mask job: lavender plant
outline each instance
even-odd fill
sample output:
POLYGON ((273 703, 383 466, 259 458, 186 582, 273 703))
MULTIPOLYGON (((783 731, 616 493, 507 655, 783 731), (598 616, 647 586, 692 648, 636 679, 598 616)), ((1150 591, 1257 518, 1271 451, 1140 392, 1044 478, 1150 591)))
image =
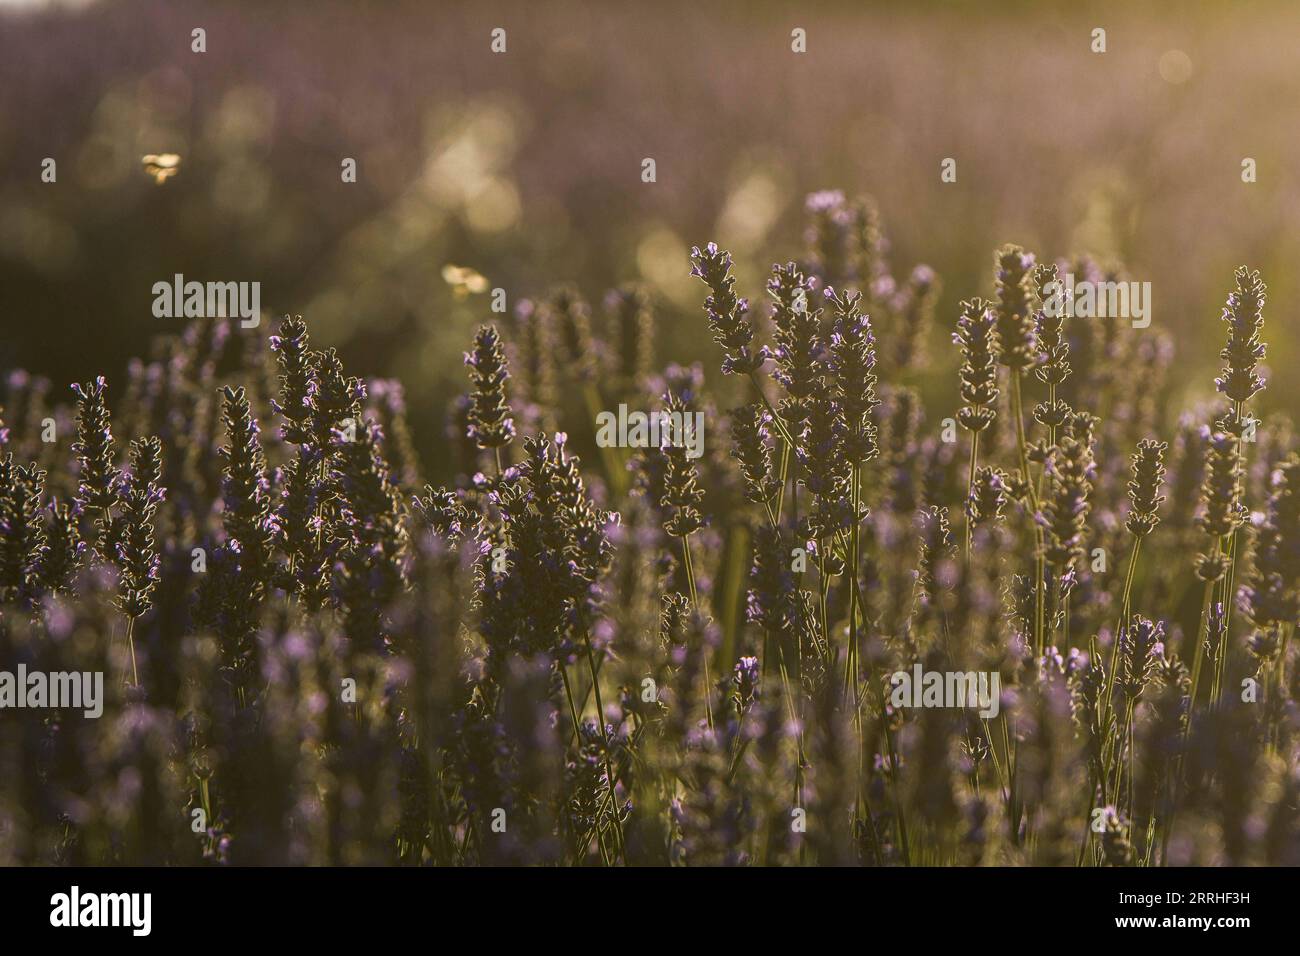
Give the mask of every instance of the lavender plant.
MULTIPOLYGON (((0 460, 0 649, 6 660, 111 673, 101 721, 22 715, 0 727, 0 863, 527 865, 1125 865, 1300 863, 1296 622, 1300 611, 1300 458, 1286 422, 1254 411, 1262 386, 1264 286, 1256 272, 1236 271, 1218 390, 1229 403, 1166 417, 1168 347, 1148 330, 1061 316, 1050 296, 1061 269, 1015 245, 998 250, 993 273, 948 315, 938 276, 922 265, 895 280, 877 205, 830 191, 809 198, 805 261, 775 265, 767 279, 771 324, 752 316, 733 257, 714 242, 694 248, 682 269, 701 280, 717 378, 699 366, 655 365, 655 300, 630 287, 607 295, 608 337, 573 285, 522 303, 504 323, 480 326, 467 346, 468 385, 448 411, 446 454, 417 456, 398 383, 350 376, 338 352, 312 348, 304 320, 287 316, 268 340, 218 320, 200 320, 133 367, 111 415, 105 378, 75 388, 76 404, 48 410, 77 429, 75 443, 46 447, 36 434, 48 396, 23 375, 9 375, 0 460), (702 446, 661 438, 625 451, 598 443, 594 414, 611 397, 684 422, 703 416, 702 446), (948 701, 904 689, 915 673, 976 680, 948 701), (956 376, 944 378, 937 325, 952 329, 956 376), (132 436, 123 461, 114 434, 132 436), (582 391, 558 388, 567 371, 582 391)), ((1104 275, 1085 260, 1070 260, 1076 276, 1104 275)))

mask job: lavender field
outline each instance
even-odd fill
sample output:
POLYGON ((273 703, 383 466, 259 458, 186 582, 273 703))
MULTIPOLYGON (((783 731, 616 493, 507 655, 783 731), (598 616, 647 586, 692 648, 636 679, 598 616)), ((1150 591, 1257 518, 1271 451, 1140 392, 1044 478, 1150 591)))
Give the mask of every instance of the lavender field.
POLYGON ((1215 867, 1300 865, 1300 445, 1292 428, 1297 180, 1283 168, 1295 134, 1290 101, 1250 109, 1296 78, 1281 37, 1295 12, 1263 5, 1249 19, 1194 4, 1181 24, 1095 5, 1060 16, 1016 5, 988 20, 971 9, 833 6, 807 17, 766 5, 593 14, 574 6, 298 8, 110 3, 0 11, 0 61, 27 69, 0 87, 0 305, 0 865, 885 866, 1215 867))

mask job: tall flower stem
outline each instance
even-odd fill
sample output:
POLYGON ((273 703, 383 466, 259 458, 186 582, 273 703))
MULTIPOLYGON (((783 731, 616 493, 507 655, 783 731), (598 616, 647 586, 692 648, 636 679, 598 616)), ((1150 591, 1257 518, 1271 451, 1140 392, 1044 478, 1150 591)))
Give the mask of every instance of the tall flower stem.
POLYGON ((132 669, 132 683, 134 687, 139 687, 139 681, 133 635, 135 621, 135 617, 127 616, 126 637, 129 649, 132 669))
MULTIPOLYGON (((689 543, 689 535, 684 535, 682 539, 683 563, 687 578, 692 607, 697 613, 700 611, 692 558, 689 543)), ((710 729, 714 729, 714 719, 712 709, 712 684, 710 671, 709 650, 705 647, 703 659, 703 665, 705 688, 705 702, 707 721, 710 729)))
POLYGON ((767 506, 774 525, 779 525, 784 503, 790 459, 795 443, 786 424, 769 399, 760 381, 756 370, 749 370, 749 378, 756 392, 777 429, 783 443, 780 477, 780 484, 775 513, 767 506))
MULTIPOLYGON (((581 722, 573 694, 566 663, 560 658, 556 662, 560 670, 567 701, 569 707, 574 730, 574 739, 580 746, 581 742, 581 722)), ((598 829, 597 834, 599 841, 601 855, 604 862, 608 865, 609 861, 603 838, 598 829)), ((584 839, 589 847, 589 836, 584 839)))
POLYGON ((574 730, 574 740, 581 741, 581 723, 578 710, 576 706, 571 684, 567 670, 567 664, 562 660, 557 659, 557 664, 561 673, 567 701, 569 707, 574 730))
POLYGON ((1105 709, 1104 713, 1108 713, 1112 707, 1112 697, 1116 676, 1116 666, 1118 661, 1119 639, 1123 629, 1129 621, 1129 606, 1136 565, 1142 538, 1135 535, 1129 557, 1122 596, 1120 620, 1114 634, 1108 666, 1107 686, 1103 705, 1105 709))
POLYGON ((626 863, 626 855, 621 824, 619 819, 614 777, 609 757, 610 749, 609 738, 605 723, 605 716, 598 672, 589 632, 584 630, 584 639, 597 711, 597 723, 601 732, 604 749, 604 762, 614 830, 616 852, 624 855, 626 863))
MULTIPOLYGON (((890 761, 890 785, 895 805, 900 843, 905 865, 911 866, 911 855, 905 811, 898 786, 897 775, 899 764, 898 752, 886 709, 884 694, 877 679, 874 665, 869 663, 867 688, 875 688, 878 695, 874 702, 885 737, 890 761)), ((863 744, 861 706, 860 697, 854 713, 855 724, 858 730, 859 754, 861 758, 863 744)), ((858 592, 858 582, 855 574, 850 576, 850 585, 854 591, 858 592)), ((862 608, 865 604, 859 591, 857 595, 857 607, 862 608)), ((860 782, 863 771, 860 760, 859 777, 860 782)))
POLYGON ((1035 630, 1035 655, 1040 657, 1043 652, 1045 613, 1043 533, 1037 522, 1039 507, 1038 497, 1030 478, 1023 414, 1021 376, 1018 370, 1012 369, 1011 374, 1013 413, 1015 420, 1021 479, 1029 495, 1033 518, 1033 525, 1036 548, 1035 565, 1035 603, 1036 607, 1035 630))
POLYGON ((857 678, 858 645, 857 606, 858 597, 857 576, 860 558, 860 538, 858 514, 860 505, 860 464, 855 462, 853 466, 851 493, 853 524, 850 531, 849 565, 847 571, 854 586, 850 588, 849 626, 848 647, 846 653, 846 660, 843 696, 847 701, 850 682, 854 689, 855 713, 860 702, 860 690, 857 678))
MULTIPOLYGON (((786 442, 783 446, 782 460, 780 474, 780 488, 777 498, 777 503, 775 513, 776 525, 779 525, 784 505, 789 468, 793 447, 792 443, 786 442)), ((793 500, 793 490, 791 496, 793 500)))
MULTIPOLYGON (((1228 650, 1227 641, 1235 595, 1235 576, 1239 552, 1239 523, 1226 538, 1229 557, 1228 569, 1220 584, 1221 590, 1220 594, 1224 612, 1223 634, 1220 640, 1213 678, 1211 704, 1217 710, 1228 650)), ((1244 410, 1244 401, 1233 401, 1233 412, 1236 428, 1237 469, 1239 473, 1244 471, 1242 414, 1244 410)), ((1222 554, 1224 547, 1222 539, 1218 545, 1222 554)))
MULTIPOLYGON (((1229 570, 1221 581, 1220 602, 1223 608, 1224 619, 1222 634, 1219 641, 1218 652, 1214 662, 1214 671, 1211 692, 1211 703, 1214 708, 1218 709, 1223 675, 1226 664, 1228 631, 1231 618, 1231 606, 1235 586, 1233 582, 1235 571, 1238 547, 1237 528, 1230 535, 1225 537, 1230 554, 1229 570)), ((1222 539, 1219 544, 1221 553, 1225 551, 1222 539)))
POLYGON ((823 540, 818 540, 819 598, 819 612, 822 637, 822 657, 825 662, 829 673, 833 666, 831 643, 829 625, 829 599, 830 585, 827 575, 825 550, 827 546, 823 540))
POLYGON ((795 806, 803 807, 805 754, 802 724, 796 709, 796 699, 791 690, 783 644, 778 640, 777 646, 779 669, 791 724, 795 728, 796 746, 795 793, 795 806))
POLYGON ((967 491, 965 531, 965 562, 968 567, 970 565, 973 525, 970 502, 973 495, 977 466, 980 431, 974 431, 972 435, 967 491))
MULTIPOLYGON (((1239 550, 1238 545, 1239 525, 1231 532, 1230 549, 1230 563, 1227 576, 1224 582, 1223 599, 1225 614, 1225 635, 1227 626, 1230 625, 1235 593, 1235 575, 1239 550)), ((1244 402, 1234 401, 1234 417, 1237 435, 1237 457, 1239 470, 1244 472, 1245 466, 1243 443, 1243 429, 1242 417, 1244 410, 1244 402)))
POLYGON ((763 388, 756 371, 750 371, 749 376, 750 380, 777 428, 783 440, 789 445, 795 444, 783 420, 769 400, 763 388))
POLYGON ((1213 598, 1214 581, 1206 581, 1201 613, 1195 638, 1188 706, 1189 710, 1187 726, 1184 735, 1185 740, 1190 732, 1192 719, 1195 711, 1205 650, 1205 642, 1208 636, 1208 626, 1210 610, 1213 598))

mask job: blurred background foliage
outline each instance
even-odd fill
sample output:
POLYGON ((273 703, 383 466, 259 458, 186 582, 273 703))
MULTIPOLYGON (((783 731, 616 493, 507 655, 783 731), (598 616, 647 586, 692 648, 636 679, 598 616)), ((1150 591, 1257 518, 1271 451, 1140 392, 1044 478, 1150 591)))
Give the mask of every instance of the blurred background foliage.
MULTIPOLYGON (((960 298, 990 291, 992 249, 1010 240, 1050 257, 1087 251, 1154 285, 1154 327, 1172 332, 1181 361, 1176 408, 1210 392, 1222 332, 1217 318, 1237 263, 1260 269, 1270 289, 1266 338, 1274 355, 1292 353, 1300 135, 1300 8, 1286 3, 861 4, 480 2, 476 3, 199 3, 182 0, 53 4, 8 0, 0 15, 0 368, 25 367, 62 385, 104 371, 114 383, 154 335, 178 331, 152 315, 152 283, 182 272, 189 280, 260 281, 266 317, 303 313, 319 346, 337 346, 354 374, 401 378, 427 471, 441 473, 445 407, 466 385, 460 358, 477 323, 493 320, 488 295, 447 281, 449 263, 478 271, 514 304, 572 280, 600 311, 605 289, 632 280, 650 288, 659 320, 656 360, 717 364, 686 257, 691 245, 713 239, 734 251, 743 289, 757 302, 771 261, 800 255, 804 194, 827 187, 878 197, 898 277, 923 260, 944 277, 927 396, 952 406, 956 349, 944 344, 960 298), (142 154, 181 154, 181 172, 159 187, 141 169, 142 154), (958 183, 940 184, 942 158, 958 159, 958 183), (490 53, 489 32, 507 28, 508 53, 490 53), (58 184, 40 182, 43 158, 58 160, 58 184), (808 53, 790 52, 792 28, 807 29, 808 53), (358 183, 340 182, 342 158, 357 159, 358 183), (1259 183, 1241 183, 1241 160, 1257 160, 1259 183), (1093 27, 1107 29, 1107 53, 1089 51, 1093 27), (656 159, 657 183, 641 183, 642 158, 656 159), (190 52, 193 28, 206 29, 207 53, 190 52)), ((1298 404, 1293 390, 1270 388, 1262 410, 1298 404)))

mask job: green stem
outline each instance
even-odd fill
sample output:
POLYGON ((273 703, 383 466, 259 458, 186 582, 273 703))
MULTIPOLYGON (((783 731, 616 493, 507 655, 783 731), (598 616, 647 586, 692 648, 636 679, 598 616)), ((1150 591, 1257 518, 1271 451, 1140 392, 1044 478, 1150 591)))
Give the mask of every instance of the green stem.
POLYGON ((788 446, 795 443, 782 418, 768 399, 755 371, 751 370, 749 374, 752 383, 762 402, 771 416, 782 438, 788 446))
POLYGON ((1043 532, 1037 521, 1039 506, 1038 496, 1031 481, 1027 453, 1027 445, 1023 417, 1023 405, 1021 387, 1021 375, 1019 369, 1011 369, 1011 380, 1013 403, 1013 413, 1015 420, 1021 479, 1029 493, 1032 512, 1032 523, 1036 545, 1035 568, 1036 617, 1035 622, 1035 656, 1041 657, 1043 649, 1045 614, 1043 532))
MULTIPOLYGON (((1239 526, 1234 528, 1231 534, 1231 560, 1223 594, 1225 610, 1225 637, 1230 623, 1235 594, 1235 574, 1237 563, 1239 526)), ((1244 403, 1237 400, 1234 404, 1234 416, 1238 432, 1237 441, 1237 465, 1239 474, 1244 474, 1245 466, 1242 433, 1242 416, 1244 412, 1244 403)), ((1239 484, 1239 491, 1244 494, 1244 488, 1239 484)))
POLYGON ((803 797, 805 757, 802 724, 795 707, 795 697, 791 690, 783 646, 778 639, 777 645, 780 673, 790 719, 796 733, 797 761, 795 776, 795 790, 796 806, 803 807, 803 797))
POLYGON ((1113 691, 1115 684, 1120 640, 1120 636, 1129 621, 1129 605, 1136 564, 1142 539, 1135 535, 1130 553, 1122 595, 1120 620, 1113 637, 1108 666, 1107 684, 1103 706, 1103 724, 1113 705, 1113 691))
POLYGON ((970 563, 973 528, 973 520, 971 504, 974 493, 974 486, 976 476, 980 431, 976 430, 972 434, 971 450, 967 490, 965 532, 965 561, 968 568, 970 563))
POLYGON ((606 729, 603 704, 598 673, 589 633, 584 630, 584 638, 597 708, 597 722, 600 729, 604 746, 604 760, 615 838, 615 851, 623 855, 626 864, 626 852, 624 846, 621 823, 619 819, 614 777, 609 756, 610 749, 608 733, 606 729))
MULTIPOLYGON (((698 597, 689 542, 689 535, 683 535, 682 540, 684 567, 686 572, 692 607, 696 614, 700 612, 698 597)), ((709 650, 706 646, 703 650, 703 663, 705 686, 705 702, 708 725, 711 730, 715 727, 711 703, 712 693, 712 685, 710 672, 709 650)))
POLYGON ((133 635, 135 618, 128 616, 127 620, 126 635, 130 653, 132 672, 132 682, 134 687, 139 687, 139 683, 137 666, 133 635))
POLYGON ((848 690, 851 682, 854 689, 854 702, 856 707, 860 702, 860 690, 857 678, 858 636, 857 621, 857 606, 858 590, 856 585, 860 556, 860 545, 858 512, 860 505, 860 464, 855 462, 852 471, 851 500, 853 519, 850 535, 850 562, 847 571, 855 585, 850 589, 849 632, 845 671, 844 698, 848 698, 848 690))
POLYGON ((1213 581, 1207 581, 1205 585, 1201 617, 1195 637, 1195 646, 1193 652, 1193 663, 1190 688, 1188 723, 1184 733, 1184 742, 1190 733, 1192 719, 1195 711, 1205 650, 1205 642, 1208 636, 1208 627, 1210 608, 1213 597, 1213 581))

